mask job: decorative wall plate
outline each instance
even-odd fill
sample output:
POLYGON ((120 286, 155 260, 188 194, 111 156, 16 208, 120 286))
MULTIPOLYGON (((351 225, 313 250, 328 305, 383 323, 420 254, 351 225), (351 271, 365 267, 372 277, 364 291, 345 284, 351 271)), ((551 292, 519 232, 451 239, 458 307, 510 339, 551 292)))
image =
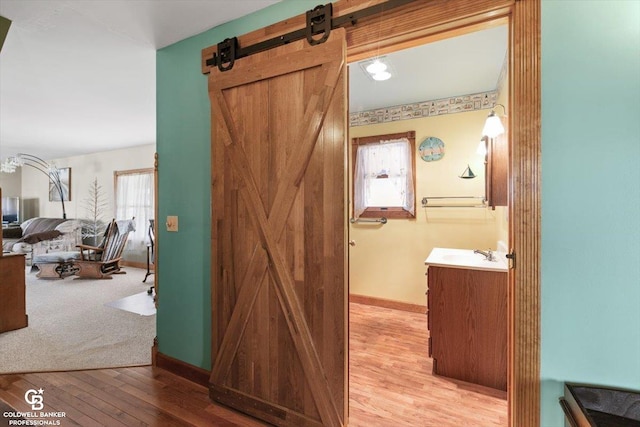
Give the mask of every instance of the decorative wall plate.
POLYGON ((440 160, 444 155, 444 142, 440 139, 436 137, 427 137, 420 143, 419 148, 419 152, 422 159, 427 162, 440 160))

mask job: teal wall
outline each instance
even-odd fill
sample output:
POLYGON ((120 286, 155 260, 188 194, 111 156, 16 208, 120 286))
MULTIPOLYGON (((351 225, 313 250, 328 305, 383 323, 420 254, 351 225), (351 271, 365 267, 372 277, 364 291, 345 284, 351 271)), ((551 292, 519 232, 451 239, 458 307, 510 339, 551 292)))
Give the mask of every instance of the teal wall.
POLYGON ((640 1, 551 1, 542 2, 542 341, 541 345, 542 427, 563 426, 563 419, 557 400, 561 394, 564 380, 640 389, 640 1))
MULTIPOLYGON (((564 381, 582 381, 616 386, 640 388, 640 151, 640 1, 558 1, 544 0, 542 6, 542 142, 543 146, 542 303, 542 427, 562 426, 562 416, 557 402, 564 381)), ((179 215, 180 232, 168 233, 159 226, 159 269, 160 305, 157 318, 160 352, 203 368, 210 369, 209 235, 210 194, 209 104, 206 91, 206 77, 200 73, 200 50, 230 36, 239 35, 302 12, 315 6, 317 1, 288 0, 244 18, 212 29, 157 52, 157 101, 160 220, 168 215, 179 215)))
POLYGON ((210 279, 210 109, 207 91, 207 78, 200 71, 201 50, 227 38, 240 35, 304 12, 320 4, 315 0, 288 0, 243 18, 225 24, 157 51, 157 150, 159 158, 159 235, 158 267, 159 301, 157 320, 157 333, 160 352, 196 366, 210 369, 210 353, 211 312, 209 283, 210 279), (167 215, 177 215, 179 219, 179 232, 169 234, 163 225, 167 215))

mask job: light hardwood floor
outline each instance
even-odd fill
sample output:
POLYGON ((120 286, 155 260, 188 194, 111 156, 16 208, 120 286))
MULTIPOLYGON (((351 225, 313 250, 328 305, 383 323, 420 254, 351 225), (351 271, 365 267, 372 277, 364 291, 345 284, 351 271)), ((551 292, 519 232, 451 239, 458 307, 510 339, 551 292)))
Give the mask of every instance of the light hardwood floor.
POLYGON ((455 427, 465 426, 482 427, 508 426, 506 393, 492 389, 432 375, 432 360, 428 356, 428 336, 426 315, 372 306, 350 303, 350 423, 352 427, 388 426, 455 427))
MULTIPOLYGON (((455 381, 434 377, 431 373, 431 360, 427 356, 427 332, 425 315, 351 303, 350 317, 350 426, 359 427, 416 426, 433 427, 462 426, 486 427, 507 425, 507 406, 504 393, 455 381)), ((43 388, 46 411, 64 411, 66 415, 61 425, 103 426, 261 426, 265 424, 209 402, 206 388, 185 380, 166 371, 148 366, 142 367, 69 372, 2 375, 0 379, 0 398, 19 411, 31 411, 31 407, 24 402, 25 390, 43 388)))

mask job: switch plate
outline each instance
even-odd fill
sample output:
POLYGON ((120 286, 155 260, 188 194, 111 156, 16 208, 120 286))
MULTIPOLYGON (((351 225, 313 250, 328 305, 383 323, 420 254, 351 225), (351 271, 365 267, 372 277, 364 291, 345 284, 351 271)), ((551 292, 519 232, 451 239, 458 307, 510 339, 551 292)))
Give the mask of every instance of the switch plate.
POLYGON ((172 232, 177 232, 178 230, 178 216, 167 216, 166 224, 167 230, 167 231, 172 232))

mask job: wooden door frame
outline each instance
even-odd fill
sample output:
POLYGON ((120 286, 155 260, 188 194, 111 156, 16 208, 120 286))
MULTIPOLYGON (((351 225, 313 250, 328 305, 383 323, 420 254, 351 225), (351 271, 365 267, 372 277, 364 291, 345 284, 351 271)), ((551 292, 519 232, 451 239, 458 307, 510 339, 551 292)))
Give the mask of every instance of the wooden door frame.
MULTIPOLYGON (((517 256, 517 269, 510 270, 509 309, 509 425, 518 427, 538 426, 540 422, 540 230, 541 223, 540 216, 541 81, 540 76, 540 0, 417 0, 408 4, 359 21, 355 26, 347 28, 347 61, 352 62, 366 58, 372 50, 383 53, 449 37, 457 31, 468 32, 470 28, 483 29, 499 19, 508 19, 511 50, 509 60, 510 86, 509 125, 511 131, 509 177, 509 238, 511 249, 517 256)), ((307 18, 302 14, 238 37, 241 46, 246 46, 304 27, 307 18)), ((333 16, 341 16, 369 6, 385 2, 385 0, 339 0, 333 4, 333 16)), ((205 61, 218 49, 215 45, 202 50, 201 71, 206 74, 210 70, 205 61)))

